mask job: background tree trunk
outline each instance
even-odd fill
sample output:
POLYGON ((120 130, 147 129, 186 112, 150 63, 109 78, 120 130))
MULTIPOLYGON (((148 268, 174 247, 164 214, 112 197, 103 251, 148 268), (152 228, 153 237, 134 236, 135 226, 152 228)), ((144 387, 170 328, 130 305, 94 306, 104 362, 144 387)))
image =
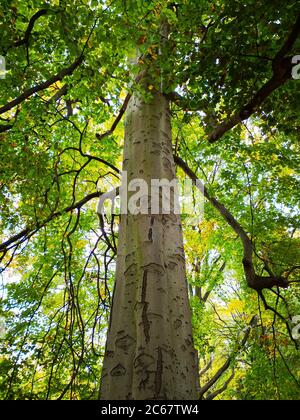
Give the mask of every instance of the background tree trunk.
MULTIPOLYGON (((101 399, 108 400, 112 399, 171 400, 198 399, 198 370, 196 354, 193 344, 191 318, 188 297, 181 223, 180 216, 173 213, 152 215, 150 211, 148 215, 134 215, 130 214, 121 216, 115 288, 101 382, 101 399)), ((175 166, 172 154, 172 140, 169 105, 167 99, 159 93, 155 93, 150 103, 145 103, 137 94, 132 97, 127 109, 125 136, 124 171, 128 171, 128 182, 137 178, 145 180, 150 188, 151 179, 167 179, 171 181, 175 178, 175 166)))

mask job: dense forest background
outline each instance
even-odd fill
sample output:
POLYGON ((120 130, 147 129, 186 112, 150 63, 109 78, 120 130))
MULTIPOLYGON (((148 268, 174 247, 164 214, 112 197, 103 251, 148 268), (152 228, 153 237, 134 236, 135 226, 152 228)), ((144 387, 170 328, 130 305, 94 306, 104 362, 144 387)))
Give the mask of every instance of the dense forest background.
POLYGON ((300 393, 299 325, 300 321, 299 283, 300 255, 299 183, 300 79, 292 77, 293 57, 300 53, 300 9, 298 1, 285 0, 208 1, 204 0, 152 1, 133 0, 15 1, 2 0, 0 8, 0 54, 6 61, 6 71, 0 79, 0 250, 1 272, 0 329, 0 399, 98 399, 102 363, 113 288, 118 236, 119 215, 97 216, 96 208, 100 195, 119 186, 124 140, 124 116, 130 96, 138 91, 147 102, 159 84, 158 65, 164 76, 163 92, 171 102, 174 153, 179 181, 197 177, 206 185, 204 216, 182 215, 195 344, 198 351, 202 397, 207 399, 244 400, 298 400, 300 393), (249 241, 256 275, 274 280, 264 288, 249 287, 250 276, 245 265, 245 236, 249 241), (170 33, 166 41, 167 55, 158 54, 161 18, 169 23, 170 33), (142 67, 151 73, 155 83, 146 90, 136 80, 142 67), (141 58, 135 60, 137 48, 141 58))

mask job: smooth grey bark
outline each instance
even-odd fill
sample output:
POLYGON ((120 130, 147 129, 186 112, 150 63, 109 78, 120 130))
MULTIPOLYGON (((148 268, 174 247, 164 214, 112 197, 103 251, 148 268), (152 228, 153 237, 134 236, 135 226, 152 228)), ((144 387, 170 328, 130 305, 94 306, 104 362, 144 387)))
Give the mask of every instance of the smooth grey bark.
MULTIPOLYGON (((148 215, 134 215, 130 214, 121 216, 115 287, 101 381, 101 399, 106 400, 162 400, 197 399, 199 390, 197 359, 193 344, 191 314, 189 304, 184 251, 180 216, 175 214, 153 214, 149 211, 148 215)), ((124 170, 128 172, 128 184, 132 179, 142 178, 150 185, 151 179, 175 179, 175 166, 172 154, 172 140, 169 103, 163 95, 155 93, 150 103, 145 103, 138 95, 134 95, 129 102, 126 119, 124 161, 124 170)))

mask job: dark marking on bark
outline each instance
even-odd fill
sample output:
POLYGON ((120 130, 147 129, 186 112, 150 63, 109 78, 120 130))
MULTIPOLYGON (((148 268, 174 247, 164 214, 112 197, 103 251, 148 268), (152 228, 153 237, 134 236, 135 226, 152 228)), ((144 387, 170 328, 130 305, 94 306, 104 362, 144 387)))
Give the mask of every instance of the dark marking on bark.
POLYGON ((160 156, 161 152, 158 150, 153 151, 149 152, 153 155, 158 156, 160 156))
POLYGON ((187 346, 191 346, 193 342, 192 341, 190 338, 186 338, 188 339, 185 339, 185 342, 187 346))
POLYGON ((170 134, 168 133, 163 130, 161 130, 162 135, 166 138, 167 138, 168 141, 170 138, 170 134))
POLYGON ((172 262, 172 261, 168 263, 167 266, 168 269, 173 270, 178 266, 178 263, 172 262))
POLYGON ((158 319, 163 319, 163 316, 161 314, 153 313, 148 313, 148 319, 155 319, 153 320, 158 319))
POLYGON ((151 242, 153 242, 153 230, 154 229, 150 228, 148 234, 148 240, 151 242))
POLYGON ((110 375, 114 377, 119 376, 123 376, 125 375, 127 371, 126 371, 125 367, 120 364, 118 365, 114 368, 111 370, 110 375))
POLYGON ((165 272, 165 268, 161 265, 155 263, 151 263, 147 265, 142 267, 142 269, 148 272, 154 273, 159 275, 162 276, 165 272))
POLYGON ((117 347, 121 349, 125 352, 127 353, 130 347, 134 345, 135 341, 133 338, 128 335, 125 336, 120 338, 116 340, 115 344, 116 346, 117 347))
POLYGON ((157 291, 161 293, 167 294, 166 290, 160 287, 161 288, 157 288, 157 291))
POLYGON ((148 354, 144 353, 142 353, 135 359, 134 364, 134 368, 140 368, 145 369, 147 368, 155 362, 155 361, 154 357, 148 354))
POLYGON ((155 395, 154 399, 158 399, 160 397, 162 382, 163 366, 163 362, 162 351, 161 347, 158 347, 157 350, 158 355, 157 358, 157 363, 155 375, 155 395))
POLYGON ((149 304, 146 300, 147 288, 148 274, 148 270, 145 270, 144 273, 143 278, 142 289, 141 298, 141 302, 143 305, 142 316, 142 320, 144 332, 145 339, 146 343, 149 343, 150 339, 150 323, 148 317, 148 312, 147 314, 149 304))
POLYGON ((131 264, 126 270, 124 273, 125 276, 134 276, 137 270, 137 264, 131 264))
POLYGON ((175 330, 179 329, 182 325, 182 321, 180 319, 176 319, 178 320, 174 321, 174 328, 175 330))
POLYGON ((145 390, 146 388, 147 383, 149 383, 150 377, 150 372, 146 370, 144 373, 145 377, 144 380, 143 378, 139 384, 139 388, 141 391, 141 389, 145 390))

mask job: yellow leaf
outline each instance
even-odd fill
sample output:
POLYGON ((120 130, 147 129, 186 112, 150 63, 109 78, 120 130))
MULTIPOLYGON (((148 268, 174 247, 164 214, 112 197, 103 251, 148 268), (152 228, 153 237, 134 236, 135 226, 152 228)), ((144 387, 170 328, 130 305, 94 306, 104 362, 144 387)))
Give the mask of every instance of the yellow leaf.
POLYGON ((232 301, 231 301, 228 307, 228 308, 230 311, 231 312, 240 312, 240 313, 244 311, 245 303, 239 300, 234 300, 232 301))

